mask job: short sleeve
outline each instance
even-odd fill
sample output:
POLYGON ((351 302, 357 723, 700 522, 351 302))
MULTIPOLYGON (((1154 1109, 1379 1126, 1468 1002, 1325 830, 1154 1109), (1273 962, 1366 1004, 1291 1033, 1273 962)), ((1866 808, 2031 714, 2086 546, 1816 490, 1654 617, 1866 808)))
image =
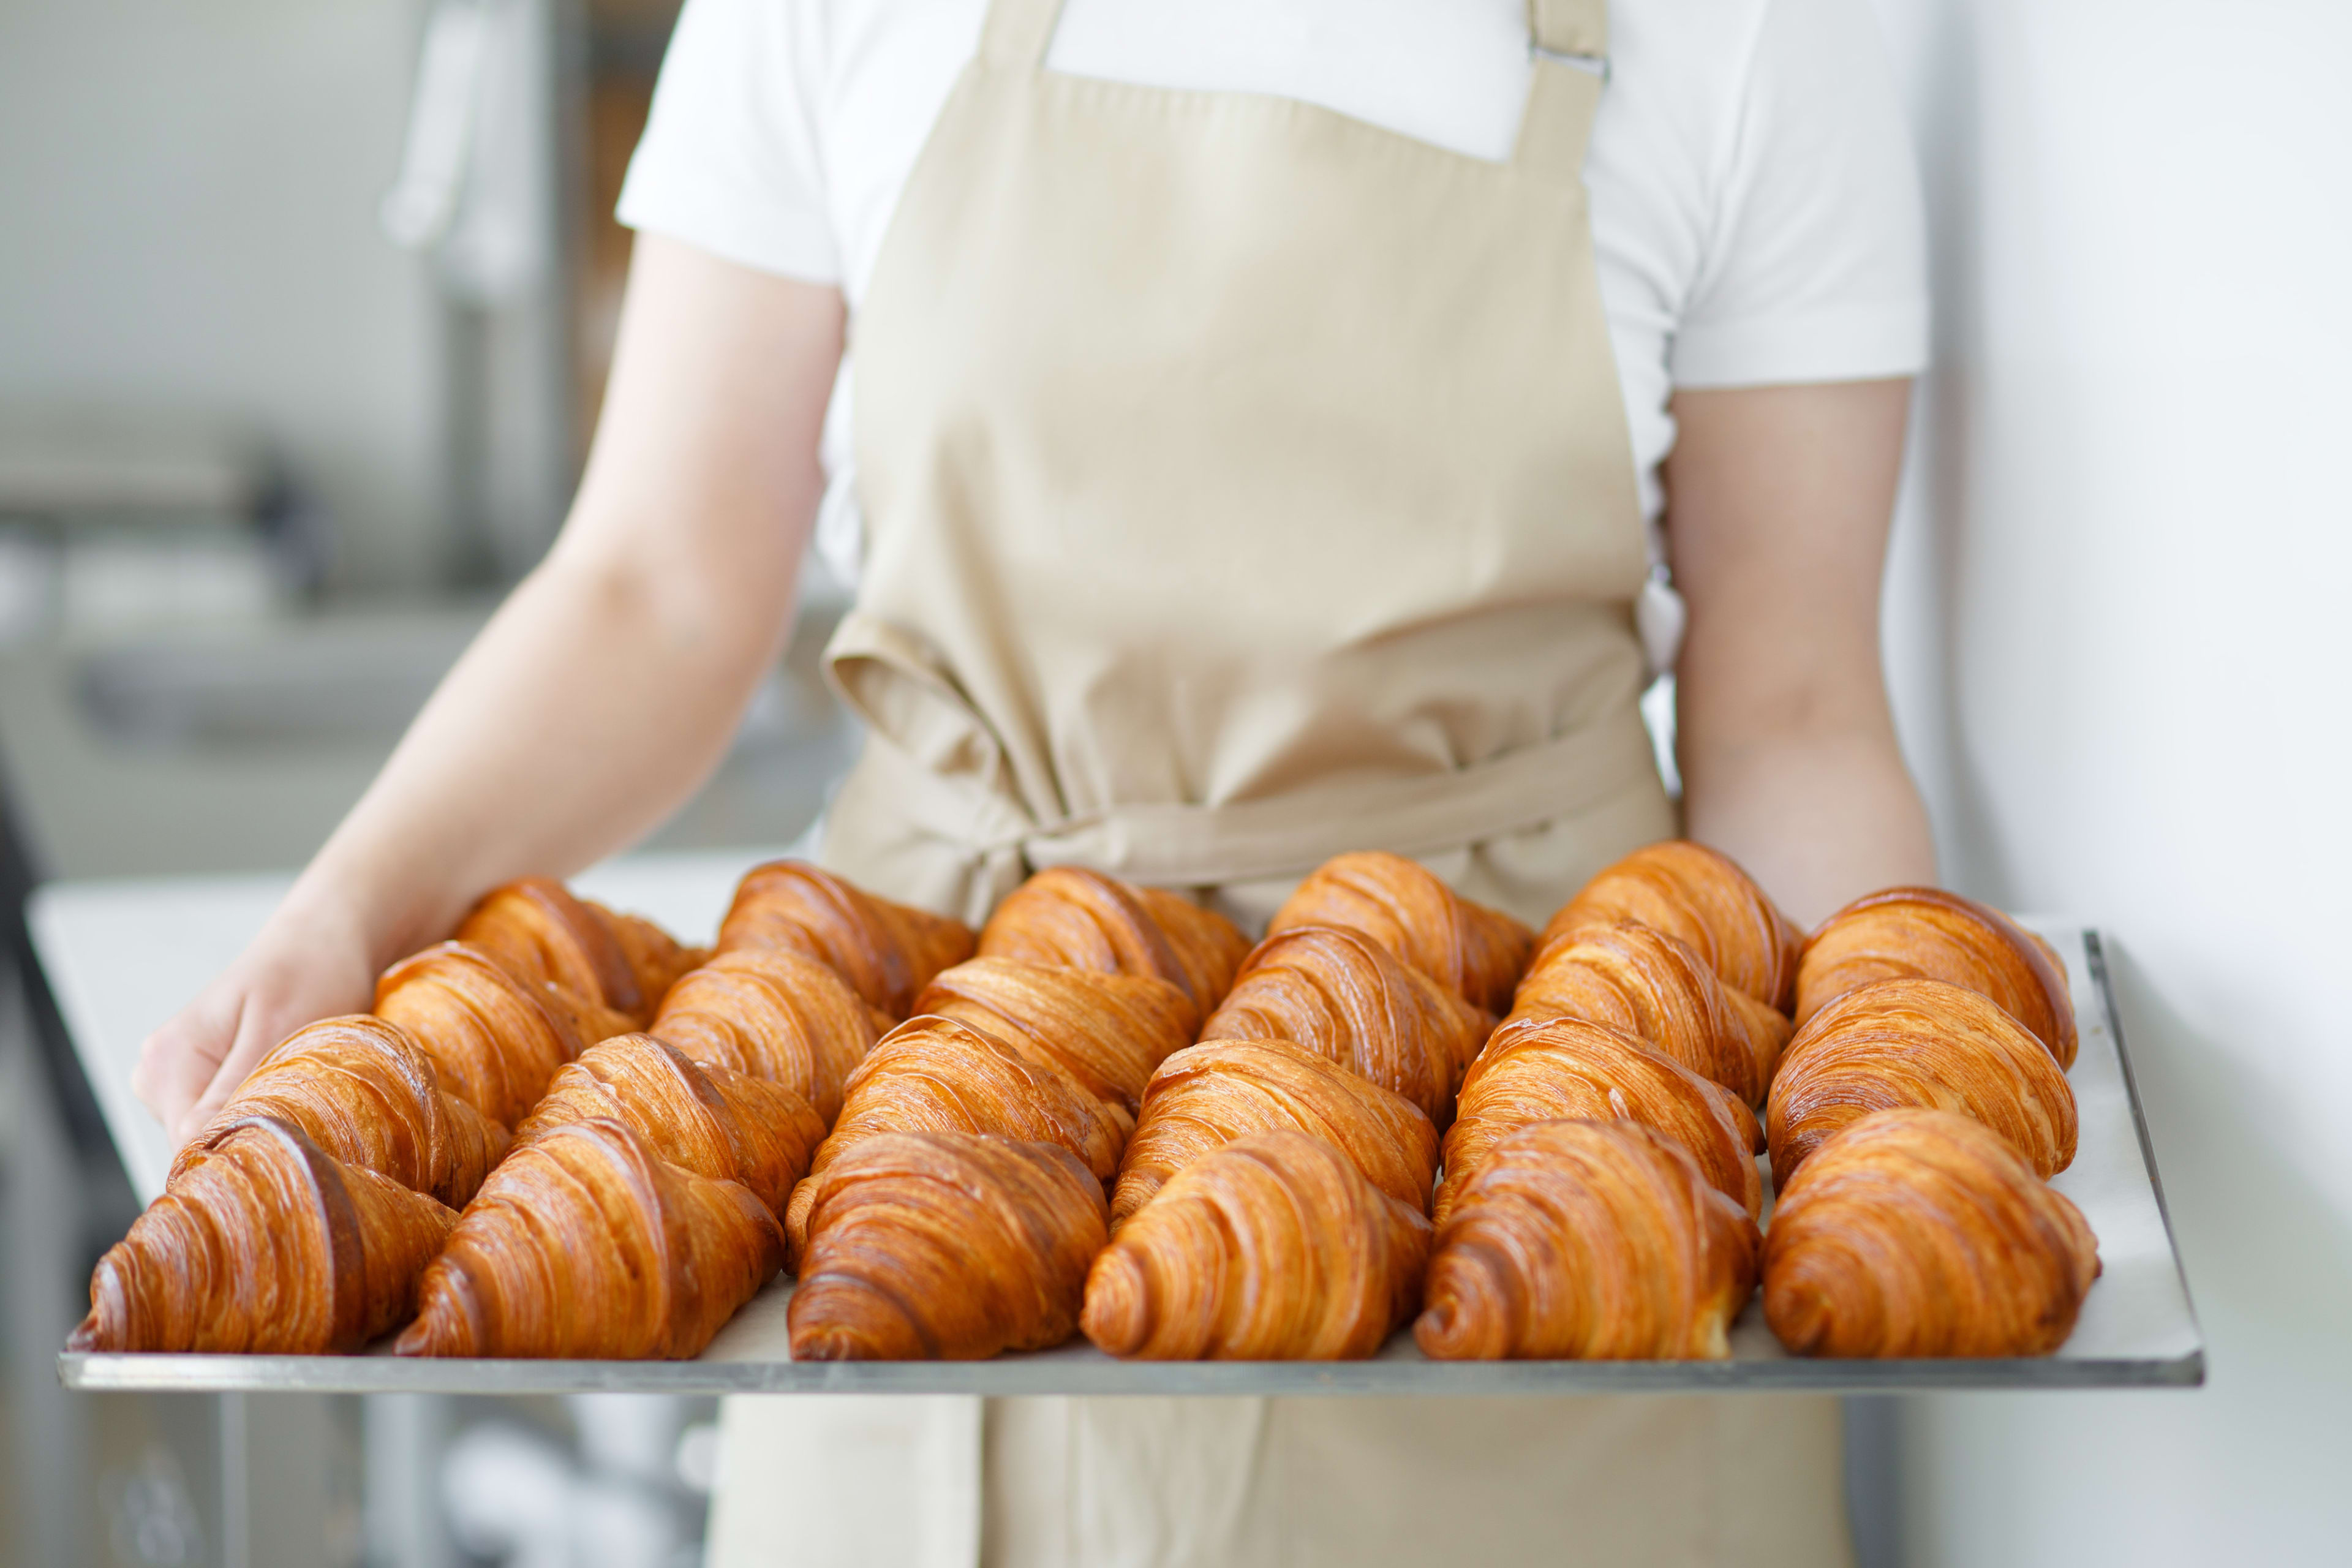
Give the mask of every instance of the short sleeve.
POLYGON ((1914 374, 1928 363, 1929 324, 1924 212, 1912 142, 1878 21, 1867 0, 1770 0, 1758 31, 1738 112, 1713 173, 1718 186, 1700 272, 1674 342, 1670 363, 1675 385, 1704 387, 1868 379, 1914 374))
POLYGON ((827 209, 817 124, 823 79, 814 6, 803 0, 686 0, 661 68, 646 130, 633 157, 618 204, 618 221, 632 228, 663 234, 747 267, 818 283, 841 281, 840 249, 827 209))

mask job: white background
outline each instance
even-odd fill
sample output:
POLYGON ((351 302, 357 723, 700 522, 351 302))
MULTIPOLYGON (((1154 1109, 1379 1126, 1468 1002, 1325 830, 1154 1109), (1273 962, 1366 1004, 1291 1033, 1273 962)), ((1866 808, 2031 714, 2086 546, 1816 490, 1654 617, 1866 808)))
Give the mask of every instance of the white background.
POLYGON ((1948 880, 2013 906, 2076 915, 2114 933, 2122 1012, 2209 1347, 2210 1385, 2195 1394, 1920 1397, 1899 1415, 1902 1560, 1918 1565, 2313 1563, 2352 1562, 2352 7, 2322 0, 1880 0, 1915 108, 1936 230, 1938 368, 1927 391, 1894 567, 1888 635, 1905 739, 1932 800, 1948 880))

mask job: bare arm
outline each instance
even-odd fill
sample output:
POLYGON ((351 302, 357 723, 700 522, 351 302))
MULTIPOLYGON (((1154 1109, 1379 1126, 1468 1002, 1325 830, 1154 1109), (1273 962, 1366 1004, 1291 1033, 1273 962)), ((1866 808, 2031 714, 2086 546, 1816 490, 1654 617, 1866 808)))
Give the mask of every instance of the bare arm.
POLYGON ((1691 613, 1677 676, 1678 759, 1684 777, 1686 831, 1744 863, 1799 923, 1810 926, 1851 898, 1881 886, 1935 879, 1934 853, 1923 805, 1898 751, 1880 659, 1880 588, 1910 393, 1906 380, 1677 393, 1673 405, 1680 432, 1666 468, 1673 571, 1691 613))
POLYGON ((178 1138, 194 1132, 271 1045, 316 1016, 365 1008, 378 970, 446 932, 482 890, 521 874, 566 874, 637 837, 687 798, 722 756, 747 699, 789 633, 795 574, 822 488, 816 441, 842 348, 843 308, 836 290, 761 275, 649 235, 636 249, 604 416, 573 510, 551 554, 512 594, 433 697, 381 773, 238 963, 144 1046, 135 1088, 178 1138))

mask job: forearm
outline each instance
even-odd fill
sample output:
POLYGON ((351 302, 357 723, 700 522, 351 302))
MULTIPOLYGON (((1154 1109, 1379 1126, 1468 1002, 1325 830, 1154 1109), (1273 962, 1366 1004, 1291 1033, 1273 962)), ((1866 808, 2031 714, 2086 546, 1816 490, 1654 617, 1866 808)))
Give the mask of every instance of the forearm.
MULTIPOLYGON (((618 563, 558 552, 519 586, 430 701, 382 773, 300 878, 281 919, 345 919, 379 965, 444 935, 484 889, 528 873, 565 874, 637 837, 687 797, 722 756, 750 691, 778 654, 789 616, 730 626, 673 602, 618 563)), ((774 595, 788 605, 788 582, 774 595)))
POLYGON ((1853 721, 1764 731, 1728 742, 1684 745, 1685 831, 1733 857, 1757 877, 1792 919, 1807 930, 1851 899, 1882 887, 1935 881, 1935 855, 1926 812, 1888 725, 1853 721))

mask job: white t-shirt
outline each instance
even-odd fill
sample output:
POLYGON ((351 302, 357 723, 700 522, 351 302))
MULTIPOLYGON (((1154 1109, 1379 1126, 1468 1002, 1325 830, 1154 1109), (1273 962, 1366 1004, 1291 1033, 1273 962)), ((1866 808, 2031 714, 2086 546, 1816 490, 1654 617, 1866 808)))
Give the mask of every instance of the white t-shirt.
MULTIPOLYGON (((1657 469, 1674 441, 1671 390, 1909 375, 1926 364, 1928 333, 1922 211, 1908 134, 1870 0, 1612 0, 1610 73, 1585 164, 1600 285, 1623 391, 1644 516, 1655 521, 1662 503, 1657 469)), ((905 181, 957 76, 975 50, 988 0, 687 0, 619 205, 620 220, 765 271, 840 286, 855 315, 905 181)), ((1502 161, 1513 148, 1531 70, 1525 0, 1067 0, 1046 63, 1058 71, 1160 87, 1251 91, 1303 100, 1469 155, 1502 161)), ((826 425, 823 453, 831 480, 815 542, 827 564, 853 582, 863 537, 855 502, 849 380, 845 365, 826 425)))

